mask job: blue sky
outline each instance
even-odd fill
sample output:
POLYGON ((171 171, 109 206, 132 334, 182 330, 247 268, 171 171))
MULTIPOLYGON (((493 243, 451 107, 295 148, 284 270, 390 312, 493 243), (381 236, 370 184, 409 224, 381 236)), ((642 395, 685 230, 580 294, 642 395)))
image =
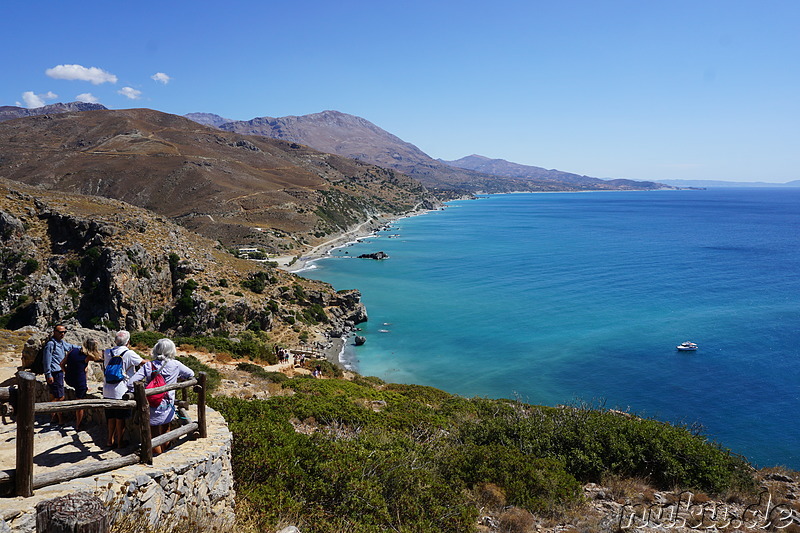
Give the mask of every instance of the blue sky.
POLYGON ((756 180, 782 182, 800 178, 800 1, 609 0, 447 1, 212 1, 67 2, 53 1, 5 3, 0 45, 5 49, 0 104, 29 106, 78 100, 97 101, 112 109, 146 107, 170 113, 208 112, 234 119, 307 114, 332 109, 363 117, 437 158, 452 159, 474 154, 606 178, 756 180))

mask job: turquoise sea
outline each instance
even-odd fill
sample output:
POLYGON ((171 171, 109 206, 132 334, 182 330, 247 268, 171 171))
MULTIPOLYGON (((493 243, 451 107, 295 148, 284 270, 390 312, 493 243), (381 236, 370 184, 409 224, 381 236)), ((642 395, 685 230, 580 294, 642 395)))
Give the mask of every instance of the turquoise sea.
POLYGON ((616 192, 491 195, 477 200, 450 202, 445 210, 399 220, 392 227, 349 247, 341 248, 301 275, 330 282, 337 289, 358 288, 362 293, 370 321, 361 325, 367 344, 347 347, 344 357, 360 372, 394 382, 425 384, 465 396, 518 398, 529 403, 551 405, 587 402, 672 422, 702 425, 704 434, 761 466, 780 465, 800 469, 800 189, 714 189, 695 191, 616 192), (381 261, 351 258, 357 254, 384 250, 391 258, 381 261), (700 344, 697 353, 677 352, 675 346, 686 339, 700 344))

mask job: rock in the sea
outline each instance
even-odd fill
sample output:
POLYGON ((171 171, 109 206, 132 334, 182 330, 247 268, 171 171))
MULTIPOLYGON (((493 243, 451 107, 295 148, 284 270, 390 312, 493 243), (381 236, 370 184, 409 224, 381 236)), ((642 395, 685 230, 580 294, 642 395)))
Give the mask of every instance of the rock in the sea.
POLYGON ((380 252, 376 252, 367 254, 362 254, 357 257, 359 258, 365 258, 370 259, 381 260, 389 258, 388 254, 382 251, 378 251, 380 252))
POLYGON ((354 340, 356 346, 358 346, 362 345, 366 342, 366 338, 363 336, 356 336, 354 340))

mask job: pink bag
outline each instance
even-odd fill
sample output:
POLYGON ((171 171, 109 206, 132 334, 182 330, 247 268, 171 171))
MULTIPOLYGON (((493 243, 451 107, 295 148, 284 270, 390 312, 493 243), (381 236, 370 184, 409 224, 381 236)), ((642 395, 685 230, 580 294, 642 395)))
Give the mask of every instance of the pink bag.
MULTIPOLYGON (((161 374, 164 365, 162 364, 161 368, 152 372, 151 377, 145 388, 146 389, 150 389, 160 387, 166 385, 166 381, 161 374)), ((167 391, 147 396, 148 403, 153 408, 159 407, 168 393, 167 391)), ((156 367, 151 363, 152 367, 156 367)))

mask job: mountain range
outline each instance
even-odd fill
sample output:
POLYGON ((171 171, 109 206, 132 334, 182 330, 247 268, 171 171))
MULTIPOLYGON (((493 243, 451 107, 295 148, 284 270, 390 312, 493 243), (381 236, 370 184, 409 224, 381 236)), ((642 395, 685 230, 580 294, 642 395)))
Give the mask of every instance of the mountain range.
POLYGON ((261 117, 246 121, 225 121, 221 116, 205 113, 194 113, 186 116, 201 123, 224 130, 242 134, 264 136, 304 144, 321 151, 335 154, 396 170, 417 179, 430 190, 435 192, 452 191, 455 195, 476 192, 552 191, 671 188, 662 184, 626 180, 603 180, 557 171, 552 171, 505 162, 505 165, 476 165, 476 158, 487 161, 503 161, 473 156, 453 162, 435 160, 414 145, 404 141, 363 118, 335 111, 329 111, 301 116, 273 117, 261 117))
POLYGON ((454 161, 435 160, 418 148, 362 118, 335 111, 279 118, 263 117, 237 122, 209 113, 195 113, 182 117, 148 109, 109 110, 100 105, 75 102, 28 109, 8 106, 0 109, 0 177, 67 193, 89 194, 117 199, 152 210, 225 245, 259 246, 272 253, 295 253, 334 237, 361 223, 439 205, 439 201, 481 192, 656 189, 670 186, 652 182, 601 179, 473 155, 454 161))
POLYGON ((254 244, 274 253, 300 250, 381 214, 399 215, 420 207, 437 207, 438 201, 416 181, 395 171, 312 149, 296 143, 217 130, 177 116, 146 109, 94 110, 32 116, 0 122, 0 177, 63 192, 95 195, 122 200, 168 217, 193 230, 229 245, 254 244))
POLYGON ((0 106, 0 122, 18 118, 68 112, 74 112, 94 110, 104 110, 108 108, 100 104, 79 102, 72 102, 70 103, 57 103, 36 108, 31 109, 14 106, 0 106))
POLYGON ((523 165, 500 159, 492 159, 478 155, 472 155, 453 161, 440 161, 451 166, 503 177, 567 184, 584 189, 623 190, 635 190, 665 188, 659 183, 638 181, 623 179, 615 179, 607 180, 550 169, 545 169, 541 167, 523 165))
POLYGON ((724 187, 800 187, 800 180, 796 180, 783 183, 765 182, 742 182, 718 180, 685 180, 676 179, 672 180, 662 180, 663 183, 673 186, 683 188, 692 187, 690 188, 724 187))

